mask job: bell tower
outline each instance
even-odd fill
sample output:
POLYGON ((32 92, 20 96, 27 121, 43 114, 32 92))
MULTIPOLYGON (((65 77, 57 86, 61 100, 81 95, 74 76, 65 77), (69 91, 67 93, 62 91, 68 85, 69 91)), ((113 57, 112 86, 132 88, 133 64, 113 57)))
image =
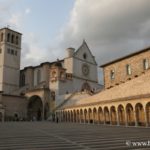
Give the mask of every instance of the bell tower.
POLYGON ((4 92, 2 93, 10 94, 19 88, 19 84, 20 68, 20 64, 21 46, 21 38, 22 34, 18 32, 12 30, 8 28, 4 28, 0 29, 0 91, 4 92))

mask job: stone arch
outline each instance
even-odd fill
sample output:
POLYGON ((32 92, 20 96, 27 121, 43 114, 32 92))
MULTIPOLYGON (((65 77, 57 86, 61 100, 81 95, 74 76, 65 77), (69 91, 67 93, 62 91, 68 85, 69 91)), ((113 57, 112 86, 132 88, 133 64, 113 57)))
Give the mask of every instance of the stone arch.
POLYGON ((108 107, 105 106, 104 109, 104 114, 105 122, 106 124, 110 124, 110 116, 108 107))
POLYGON ((76 118, 76 122, 78 122, 79 124, 80 120, 80 114, 78 109, 77 111, 76 115, 77 114, 76 118))
POLYGON ((71 113, 69 114, 71 114, 70 118, 70 122, 73 122, 73 111, 71 109, 71 113))
POLYGON ((140 127, 141 126, 145 125, 145 115, 143 105, 141 103, 137 103, 135 106, 135 108, 137 123, 140 127))
POLYGON ((94 106, 93 111, 93 121, 94 123, 98 123, 98 113, 96 108, 94 106))
POLYGON ((27 107, 27 111, 28 119, 31 120, 38 120, 39 121, 43 119, 42 115, 43 117, 43 104, 42 100, 39 96, 35 95, 30 98, 29 99, 28 106, 27 107))
POLYGON ((44 110, 44 119, 47 120, 49 116, 49 104, 47 103, 45 103, 44 110))
POLYGON ((149 101, 146 105, 146 108, 145 106, 147 120, 148 125, 150 125, 150 103, 149 101))
POLYGON ((77 122, 77 115, 76 110, 73 110, 73 114, 74 118, 73 122, 77 122))
POLYGON ((118 107, 118 120, 120 125, 125 125, 125 110, 123 106, 123 105, 120 104, 118 107))
POLYGON ((84 110, 80 109, 80 119, 81 123, 84 123, 84 118, 83 111, 84 110))
POLYGON ((93 122, 92 109, 90 107, 88 110, 88 121, 89 123, 93 123, 93 122))
POLYGON ((86 91, 84 90, 88 91, 91 91, 91 87, 90 87, 89 83, 85 82, 86 83, 83 83, 81 91, 86 91))
POLYGON ((104 122, 103 111, 101 107, 99 107, 98 110, 98 119, 99 123, 103 123, 104 122))
POLYGON ((116 108, 113 106, 111 106, 110 110, 111 124, 116 125, 117 123, 117 117, 116 108))
POLYGON ((133 107, 129 102, 126 106, 127 120, 128 125, 135 125, 134 111, 133 107))
POLYGON ((68 122, 71 122, 71 115, 69 110, 68 112, 68 116, 67 114, 68 118, 67 116, 68 120, 67 118, 68 122))
POLYGON ((88 116, 87 109, 84 109, 84 113, 85 123, 88 123, 88 116))

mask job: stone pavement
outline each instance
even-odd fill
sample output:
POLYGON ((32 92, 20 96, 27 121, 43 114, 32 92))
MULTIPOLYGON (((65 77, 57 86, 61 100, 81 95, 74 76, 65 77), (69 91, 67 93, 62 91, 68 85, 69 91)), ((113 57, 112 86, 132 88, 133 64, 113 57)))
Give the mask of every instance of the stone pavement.
POLYGON ((146 146, 134 146, 132 142, 136 141, 142 141, 147 142, 150 138, 150 128, 146 128, 124 127, 110 126, 86 124, 61 123, 55 124, 57 123, 45 122, 8 122, 4 123, 0 123, 0 150, 83 150, 81 149, 88 150, 122 150, 135 149, 142 150, 140 149, 150 150, 150 144, 146 146))

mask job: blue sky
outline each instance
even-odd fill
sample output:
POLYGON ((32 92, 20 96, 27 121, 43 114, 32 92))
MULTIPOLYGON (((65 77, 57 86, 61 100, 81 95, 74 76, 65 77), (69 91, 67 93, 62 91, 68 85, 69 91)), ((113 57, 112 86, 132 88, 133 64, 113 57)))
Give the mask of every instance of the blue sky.
POLYGON ((21 67, 32 65, 37 65, 45 61, 54 61, 58 58, 60 59, 65 57, 65 49, 69 47, 74 47, 76 50, 81 44, 83 39, 85 39, 91 51, 96 58, 98 65, 102 65, 102 64, 149 46, 150 46, 150 0, 107 0, 0 0, 0 28, 9 25, 11 26, 9 27, 23 33, 22 48, 21 67))

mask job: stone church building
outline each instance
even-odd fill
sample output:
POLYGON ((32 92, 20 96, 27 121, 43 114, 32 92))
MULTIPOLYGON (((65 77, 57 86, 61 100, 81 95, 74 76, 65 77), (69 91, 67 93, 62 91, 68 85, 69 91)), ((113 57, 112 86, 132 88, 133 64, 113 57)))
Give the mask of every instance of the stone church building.
MULTIPOLYGON (((65 58, 61 60, 57 60, 54 62, 44 62, 36 66, 28 66, 21 70, 20 71, 21 51, 21 42, 22 34, 18 32, 12 30, 8 28, 2 28, 0 31, 0 120, 9 121, 19 119, 30 120, 34 119, 39 120, 47 119, 48 117, 54 115, 54 112, 59 108, 69 99, 78 93, 83 93, 86 91, 86 96, 92 95, 98 92, 102 87, 102 85, 99 85, 98 82, 97 64, 94 57, 85 41, 81 45, 78 49, 68 48, 66 51, 67 54, 65 58)), ((82 94, 79 97, 79 98, 84 96, 82 94)))
POLYGON ((111 125, 138 126, 150 126, 150 47, 141 50, 102 65, 104 81, 104 87, 98 84, 97 64, 93 55, 86 42, 84 41, 78 49, 70 48, 66 50, 67 55, 64 59, 53 62, 44 62, 36 66, 28 66, 21 70, 20 69, 21 39, 22 34, 8 28, 0 29, 0 120, 10 121, 18 119, 31 120, 43 120, 49 117, 56 118, 60 121, 82 123, 108 124, 111 125))

